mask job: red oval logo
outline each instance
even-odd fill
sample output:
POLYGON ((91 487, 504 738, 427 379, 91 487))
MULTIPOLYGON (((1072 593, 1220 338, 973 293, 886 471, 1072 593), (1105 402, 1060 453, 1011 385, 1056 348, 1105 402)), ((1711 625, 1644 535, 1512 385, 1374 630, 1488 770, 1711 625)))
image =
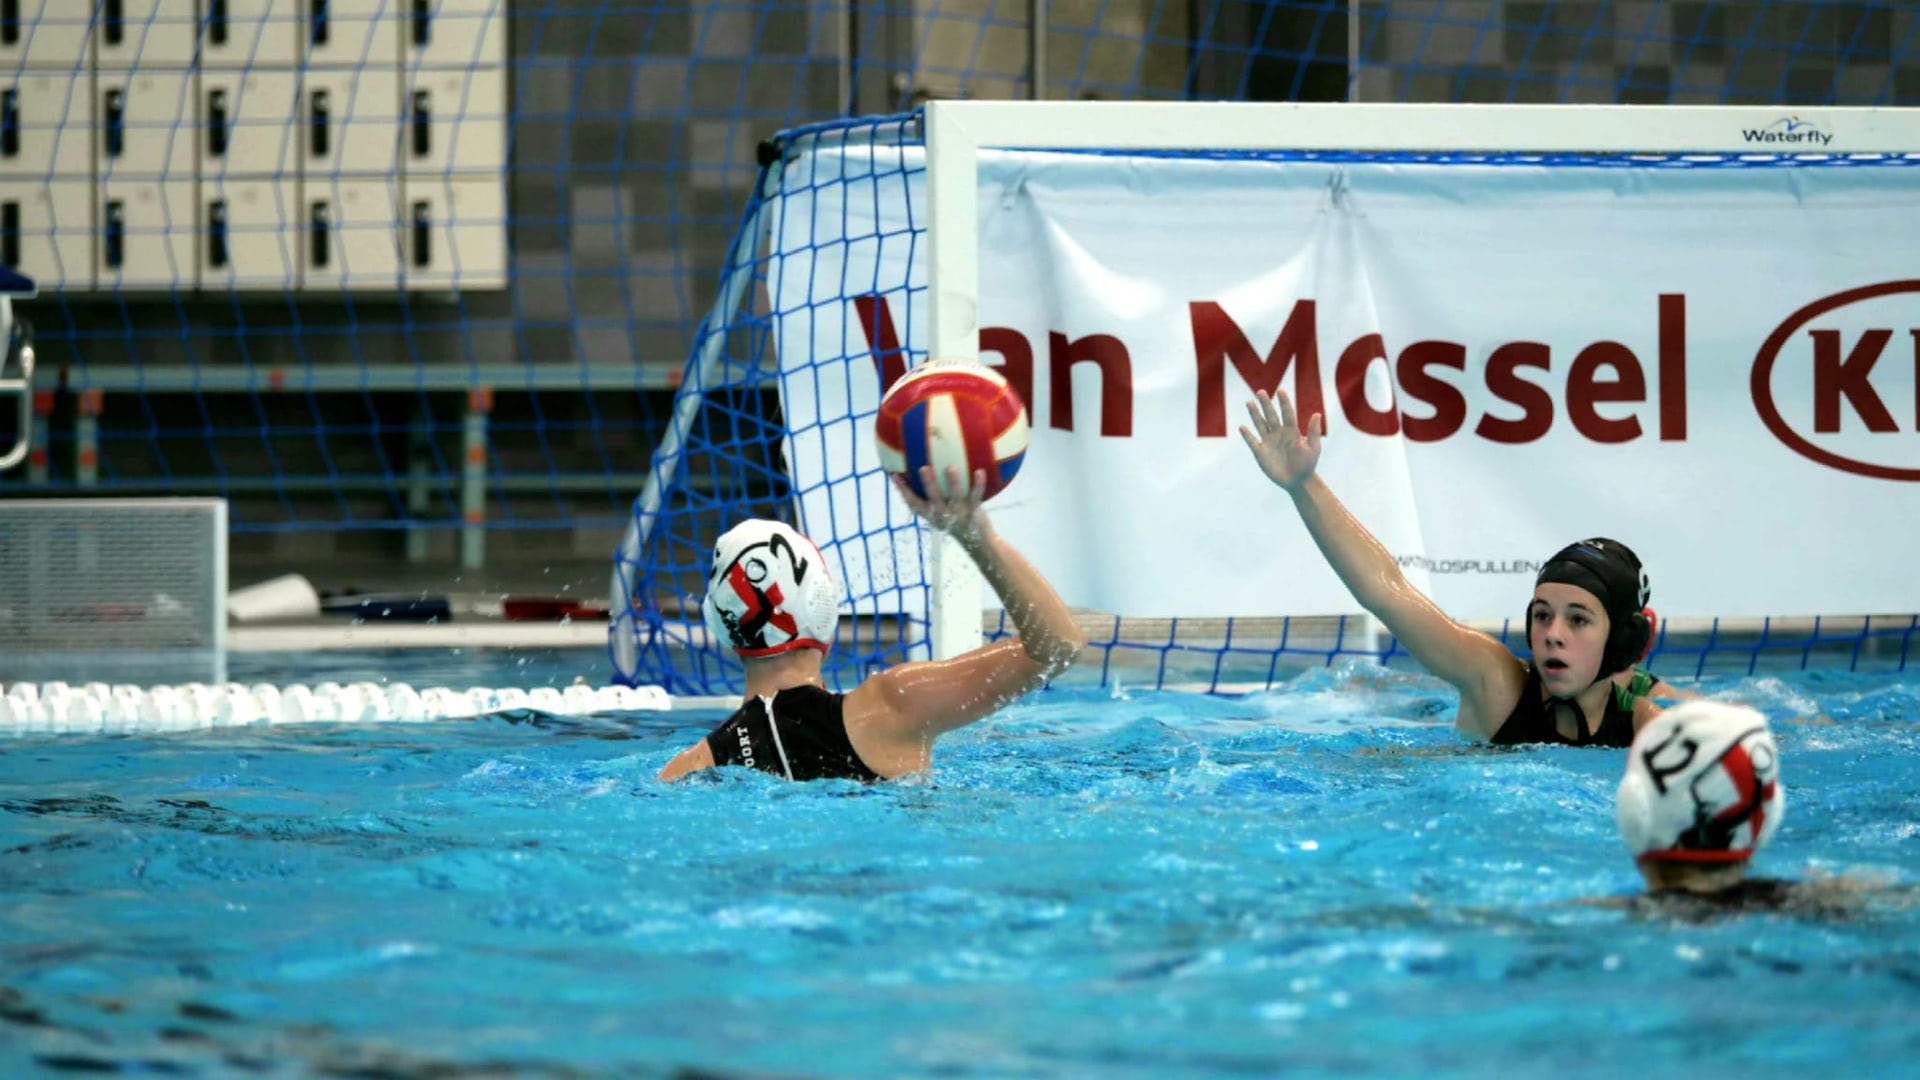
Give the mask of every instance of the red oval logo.
POLYGON ((1798 331, 1821 316, 1844 307, 1885 296, 1903 293, 1920 293, 1920 280, 1902 280, 1869 285, 1835 294, 1810 303, 1792 314, 1766 339, 1756 356, 1750 379, 1750 391, 1756 410, 1771 433, 1786 446, 1812 461, 1853 474, 1888 480, 1920 481, 1920 468, 1905 468, 1857 460, 1816 445, 1785 421, 1773 399, 1772 374, 1782 350, 1798 331))

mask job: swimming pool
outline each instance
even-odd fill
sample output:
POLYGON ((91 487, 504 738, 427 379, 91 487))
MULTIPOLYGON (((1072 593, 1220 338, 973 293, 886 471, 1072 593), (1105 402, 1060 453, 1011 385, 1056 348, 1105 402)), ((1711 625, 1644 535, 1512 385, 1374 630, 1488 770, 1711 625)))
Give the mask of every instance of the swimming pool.
MULTIPOLYGON (((835 782, 799 785, 731 771, 664 788, 651 775, 719 716, 678 714, 611 721, 230 729, 156 738, 73 738, 9 745, 0 772, 3 986, 0 990, 0 1073, 172 1069, 190 1074, 435 1076, 485 1068, 555 1077, 702 1067, 717 1075, 960 1076, 1525 1075, 1908 1074, 1920 1054, 1920 914, 1893 889, 1843 923, 1757 915, 1693 925, 1581 903, 1638 889, 1611 820, 1620 751, 1471 748, 1449 728, 1454 696, 1436 681, 1361 667, 1307 673, 1276 692, 1238 699, 1058 690, 945 739, 931 778, 870 788, 835 782)), ((1759 706, 1774 720, 1791 800, 1784 829, 1759 868, 1773 874, 1850 873, 1909 888, 1920 879, 1920 679, 1812 672, 1705 684, 1759 706)), ((313 681, 380 669, 411 680, 531 685, 605 671, 590 655, 300 658, 281 677, 313 681)))

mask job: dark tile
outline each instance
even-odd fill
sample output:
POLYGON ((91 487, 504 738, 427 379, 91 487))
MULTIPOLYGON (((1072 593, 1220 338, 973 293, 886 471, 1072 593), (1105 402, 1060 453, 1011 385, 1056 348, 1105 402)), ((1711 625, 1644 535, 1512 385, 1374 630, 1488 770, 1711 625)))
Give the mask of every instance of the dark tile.
POLYGON ((571 362, 573 355, 572 335, 570 327, 564 326, 529 324, 524 327, 520 336, 520 346, 523 356, 537 357, 541 363, 560 363, 571 362))
POLYGON ((675 163, 684 160, 685 126, 677 121, 632 119, 626 122, 626 143, 624 156, 629 162, 645 164, 652 167, 645 171, 660 176, 675 163))
POLYGON ((1807 66, 1795 66, 1786 73, 1785 92, 1781 103, 1786 105, 1831 104, 1834 96, 1835 72, 1832 67, 1807 66))
POLYGON ((769 55, 797 56, 809 54, 811 29, 809 14, 804 6, 786 7, 770 4, 761 8, 755 19, 752 32, 755 53, 762 56, 769 55))
POLYGON ((1540 104, 1557 103, 1562 100, 1560 81, 1552 73, 1536 72, 1522 72, 1509 74, 1508 96, 1499 100, 1528 104, 1540 104))
POLYGON ((1672 86, 1672 69, 1666 66, 1640 66, 1625 69, 1617 74, 1618 101, 1623 104, 1666 104, 1671 100, 1672 86))
POLYGON ((1419 103, 1445 102, 1453 100, 1455 81, 1453 72, 1422 66, 1400 72, 1400 95, 1398 100, 1419 103))
POLYGON ((1536 66, 1579 60, 1611 62, 1613 45, 1611 6, 1599 3, 1555 3, 1523 2, 1504 5, 1504 57, 1510 63, 1536 66))
POLYGON ((1788 74, 1788 56, 1777 50, 1748 49, 1742 52, 1730 62, 1728 69, 1727 104, 1780 104, 1785 100, 1788 74))
POLYGON ((583 11, 556 11, 550 6, 534 11, 515 11, 509 29, 515 58, 538 57, 572 57, 582 53, 591 35, 591 13, 583 11))
POLYGON ((1506 71, 1498 67, 1484 66, 1471 66, 1458 69, 1455 74, 1454 87, 1454 100, 1469 103, 1491 103, 1507 101, 1512 85, 1512 79, 1506 71))
POLYGON ((1843 63, 1889 60, 1892 54, 1892 7, 1885 4, 1844 4, 1832 9, 1836 21, 1834 42, 1843 63))
POLYGON ((671 251, 684 241, 688 225, 685 209, 685 190, 676 176, 638 176, 629 183, 632 193, 628 226, 628 246, 631 251, 671 251))
POLYGON ((1806 46, 1824 47, 1826 42, 1816 42, 1814 35, 1818 28, 1821 5, 1800 0, 1776 0, 1766 4, 1727 3, 1727 35, 1730 47, 1738 51, 1754 51, 1770 47, 1789 50, 1806 46))
POLYGON ((515 251, 540 252, 557 252, 565 250, 570 209, 569 188, 544 176, 536 180, 513 183, 510 191, 511 239, 515 251))
POLYGON ((1920 67, 1902 66, 1894 69, 1890 82, 1891 86, 1892 100, 1885 103, 1897 106, 1913 106, 1920 105, 1920 67))
POLYGON ((1716 64, 1725 62, 1727 53, 1727 30, 1726 5, 1719 2, 1685 2, 1674 3, 1672 14, 1673 56, 1675 63, 1683 65, 1691 61, 1716 64))
POLYGON ((633 57, 679 53, 688 48, 690 20, 684 3, 655 2, 603 19, 593 38, 593 55, 633 57))
POLYGON ((612 0, 543 0, 537 3, 517 4, 510 23, 510 46, 513 57, 548 56, 617 55, 684 52, 690 44, 688 8, 684 0, 612 0))
POLYGON ((628 124, 617 117, 578 118, 571 124, 568 134, 569 161, 576 171, 584 169, 598 176, 624 163, 627 152, 625 136, 628 124))

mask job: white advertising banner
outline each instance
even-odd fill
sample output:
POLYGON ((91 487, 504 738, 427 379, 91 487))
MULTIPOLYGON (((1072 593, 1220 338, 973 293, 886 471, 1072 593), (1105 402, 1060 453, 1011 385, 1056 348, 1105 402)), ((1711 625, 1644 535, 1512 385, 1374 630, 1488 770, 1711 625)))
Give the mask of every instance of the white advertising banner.
MULTIPOLYGON (((1905 166, 1638 167, 1213 160, 1022 153, 981 155, 980 353, 1028 395, 1033 437, 1018 480, 989 505, 995 522, 1075 605, 1138 616, 1306 615, 1357 611, 1282 493, 1263 477, 1237 432, 1256 388, 1281 388, 1328 419, 1320 475, 1423 589, 1456 618, 1519 617, 1539 563, 1568 541, 1600 534, 1628 543, 1644 560, 1663 617, 1920 612, 1920 574, 1912 571, 1920 504, 1920 168, 1905 166)), ((883 484, 870 433, 886 365, 926 358, 926 205, 920 148, 813 152, 788 168, 774 226, 770 277, 791 454, 806 528, 842 556, 853 595, 880 590, 882 608, 919 599, 887 586, 920 580, 912 517, 883 484)))

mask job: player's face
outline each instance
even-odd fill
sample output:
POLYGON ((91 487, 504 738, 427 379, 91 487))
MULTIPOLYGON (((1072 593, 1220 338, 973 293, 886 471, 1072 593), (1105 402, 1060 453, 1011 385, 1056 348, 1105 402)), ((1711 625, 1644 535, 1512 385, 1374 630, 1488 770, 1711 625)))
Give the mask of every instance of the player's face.
POLYGON ((1576 694, 1597 680, 1610 628, 1608 617, 1599 599, 1585 589, 1562 583, 1544 583, 1537 586, 1528 613, 1528 634, 1536 668, 1549 694, 1564 697, 1576 694))

